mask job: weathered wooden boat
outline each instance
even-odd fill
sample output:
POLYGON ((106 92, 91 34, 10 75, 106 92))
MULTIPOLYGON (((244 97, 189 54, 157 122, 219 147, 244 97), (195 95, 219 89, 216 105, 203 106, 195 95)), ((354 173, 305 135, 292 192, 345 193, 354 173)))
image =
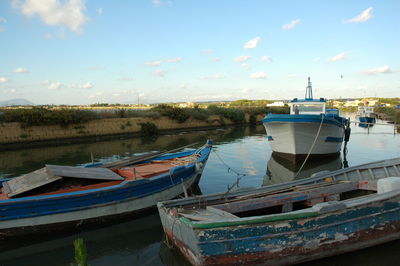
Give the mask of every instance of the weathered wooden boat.
POLYGON ((268 114, 263 120, 263 124, 266 130, 268 141, 274 153, 293 162, 302 161, 309 155, 309 159, 333 156, 337 156, 340 152, 343 141, 348 141, 350 132, 348 128, 348 120, 339 115, 339 109, 326 109, 326 99, 322 98, 318 99, 313 99, 312 88, 310 78, 308 78, 308 85, 306 89, 306 95, 304 99, 294 99, 289 103, 290 107, 290 114, 268 114))
POLYGON ((193 184, 198 181, 211 150, 211 140, 199 149, 194 150, 148 156, 143 157, 139 160, 128 159, 106 165, 95 164, 88 168, 50 165, 30 173, 11 179, 1 181, 0 206, 0 238, 36 232, 58 230, 62 228, 110 219, 116 219, 154 207, 158 201, 171 199, 181 194, 193 184))
POLYGON ((400 158, 396 158, 333 171, 318 173, 308 178, 271 186, 228 193, 220 193, 158 203, 159 212, 166 236, 185 256, 193 265, 237 265, 242 264, 285 265, 308 261, 368 247, 400 238, 400 158))

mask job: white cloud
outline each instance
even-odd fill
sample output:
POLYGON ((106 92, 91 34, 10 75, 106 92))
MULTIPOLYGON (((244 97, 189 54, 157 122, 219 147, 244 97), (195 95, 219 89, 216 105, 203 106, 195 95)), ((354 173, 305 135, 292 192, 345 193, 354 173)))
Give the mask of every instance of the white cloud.
POLYGON ((250 78, 255 79, 265 79, 266 77, 266 73, 264 72, 255 72, 256 73, 252 73, 250 76, 250 78))
POLYGON ((270 62, 272 62, 272 58, 269 56, 262 56, 261 59, 261 61, 270 62))
POLYGON ((364 74, 371 75, 386 73, 386 74, 389 73, 393 73, 393 72, 390 68, 389 66, 381 66, 383 67, 379 67, 374 69, 370 69, 363 72, 364 74))
POLYGON ((172 62, 172 63, 176 62, 180 62, 184 59, 181 57, 177 57, 175 58, 167 59, 166 62, 172 62))
POLYGON ((5 83, 9 81, 9 79, 5 77, 0 77, 0 83, 5 83))
POLYGON ((188 83, 184 83, 180 85, 179 88, 184 89, 188 88, 188 83))
POLYGON ((316 62, 320 61, 320 57, 316 57, 312 60, 315 62, 316 62))
POLYGON ((247 49, 252 49, 256 48, 261 39, 260 37, 257 37, 255 38, 251 40, 250 40, 244 44, 244 49, 249 50, 247 49))
POLYGON ((344 20, 344 23, 359 23, 367 21, 372 18, 373 18, 373 15, 371 13, 373 9, 372 7, 369 7, 360 14, 355 17, 348 20, 344 20))
POLYGON ((206 80, 215 79, 221 79, 225 78, 225 75, 221 74, 214 74, 214 75, 202 77, 202 79, 206 80))
POLYGON ((153 72, 156 76, 163 77, 167 74, 167 71, 163 70, 156 70, 153 72))
POLYGON ((297 77, 297 74, 288 74, 288 78, 293 78, 297 77))
POLYGON ((6 28, 2 25, 8 22, 7 21, 5 18, 4 18, 0 16, 0 32, 3 32, 5 29, 6 28))
POLYGON ((161 6, 162 3, 161 0, 151 0, 152 3, 154 7, 158 7, 161 6))
POLYGON ((48 33, 47 32, 44 36, 45 39, 52 39, 52 34, 48 33))
POLYGON ((352 51, 345 51, 347 52, 343 52, 332 57, 327 60, 330 62, 334 62, 348 58, 348 54, 352 53, 350 52, 352 51))
POLYGON ((221 60, 221 58, 219 57, 215 57, 210 59, 209 58, 209 62, 220 62, 221 60))
POLYGON ((72 31, 78 33, 82 32, 82 26, 87 23, 88 19, 83 12, 84 12, 86 8, 84 0, 69 0, 65 1, 55 0, 12 0, 13 7, 19 9, 23 15, 30 17, 37 15, 42 21, 48 25, 55 26, 59 25, 68 27, 72 31))
POLYGON ((296 25, 300 23, 301 20, 299 19, 295 19, 297 20, 294 20, 287 24, 284 24, 282 27, 283 30, 289 30, 293 29, 296 25))
POLYGON ((102 92, 98 92, 94 94, 93 94, 87 97, 90 99, 99 97, 103 96, 104 93, 102 92))
POLYGON ((15 71, 12 72, 17 73, 29 73, 29 71, 25 68, 20 67, 13 70, 15 71))
POLYGON ((118 93, 113 93, 112 96, 115 97, 119 97, 121 95, 118 93))
POLYGON ((51 82, 47 89, 50 90, 56 90, 60 89, 63 85, 62 83, 58 82, 53 82, 52 84, 51 82))
POLYGON ((241 90, 241 93, 246 94, 247 94, 253 91, 253 90, 249 88, 245 88, 241 90))
POLYGON ((251 65, 246 63, 241 63, 243 64, 239 64, 244 68, 249 69, 251 68, 251 65))
POLYGON ((13 88, 14 89, 11 89, 7 92, 12 93, 13 93, 13 94, 17 92, 17 90, 13 88))
POLYGON ((241 63, 245 62, 252 57, 248 55, 241 55, 243 56, 238 56, 233 60, 236 62, 241 63))
POLYGON ((159 60, 155 61, 151 61, 145 62, 145 65, 148 66, 160 66, 161 65, 161 61, 159 60))
POLYGON ((214 50, 212 49, 205 49, 201 51, 201 54, 205 54, 205 55, 214 53, 214 50))
POLYGON ((93 84, 91 82, 87 82, 83 84, 79 87, 82 89, 89 89, 93 87, 93 84))
POLYGON ((101 16, 104 12, 103 9, 104 8, 98 8, 97 10, 97 14, 101 16))

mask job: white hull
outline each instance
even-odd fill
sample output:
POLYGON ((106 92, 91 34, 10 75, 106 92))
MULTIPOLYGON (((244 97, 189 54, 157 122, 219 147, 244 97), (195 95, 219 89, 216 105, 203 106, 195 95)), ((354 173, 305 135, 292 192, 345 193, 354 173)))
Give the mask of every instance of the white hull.
MULTIPOLYGON (((305 122, 269 122, 264 124, 272 150, 275 152, 292 155, 305 155, 309 153, 321 123, 305 122)), ((340 153, 342 141, 330 141, 333 139, 344 139, 344 128, 336 125, 323 123, 315 144, 311 152, 312 155, 319 155, 340 153)))

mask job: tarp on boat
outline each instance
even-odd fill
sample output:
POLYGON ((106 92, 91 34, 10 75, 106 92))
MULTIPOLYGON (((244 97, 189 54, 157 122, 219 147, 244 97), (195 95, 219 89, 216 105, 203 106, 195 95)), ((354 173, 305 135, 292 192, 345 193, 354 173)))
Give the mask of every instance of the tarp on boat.
POLYGON ((7 193, 8 197, 14 197, 24 193, 40 187, 54 182, 63 178, 72 178, 93 179, 111 181, 116 181, 124 180, 124 178, 115 173, 111 170, 106 168, 87 168, 66 166, 52 165, 46 165, 46 167, 40 169, 35 171, 12 179, 8 181, 3 183, 3 187, 4 187, 7 193))

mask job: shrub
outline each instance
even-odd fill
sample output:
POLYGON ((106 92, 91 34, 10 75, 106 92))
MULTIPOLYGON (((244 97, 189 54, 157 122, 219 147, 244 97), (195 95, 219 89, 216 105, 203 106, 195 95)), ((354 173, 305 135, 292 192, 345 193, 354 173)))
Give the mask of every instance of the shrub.
POLYGON ((186 109, 182 108, 173 107, 168 105, 162 104, 161 104, 154 107, 151 110, 159 113, 164 116, 166 116, 181 123, 185 122, 190 116, 187 111, 186 109))
POLYGON ((151 136, 158 135, 159 131, 157 126, 154 123, 148 122, 144 123, 139 123, 139 124, 141 127, 140 131, 140 135, 144 137, 149 136, 151 136))
POLYGON ((212 113, 223 117, 229 119, 234 122, 241 122, 245 121, 245 113, 243 110, 234 108, 229 108, 219 107, 214 105, 210 105, 207 109, 212 113))
POLYGON ((0 122, 17 122, 21 123, 21 126, 24 127, 44 125, 59 125, 65 127, 72 124, 77 124, 87 122, 99 118, 98 114, 94 112, 86 110, 62 109, 57 110, 53 110, 40 107, 34 107, 30 109, 18 109, 4 110, 0 117, 0 122))

